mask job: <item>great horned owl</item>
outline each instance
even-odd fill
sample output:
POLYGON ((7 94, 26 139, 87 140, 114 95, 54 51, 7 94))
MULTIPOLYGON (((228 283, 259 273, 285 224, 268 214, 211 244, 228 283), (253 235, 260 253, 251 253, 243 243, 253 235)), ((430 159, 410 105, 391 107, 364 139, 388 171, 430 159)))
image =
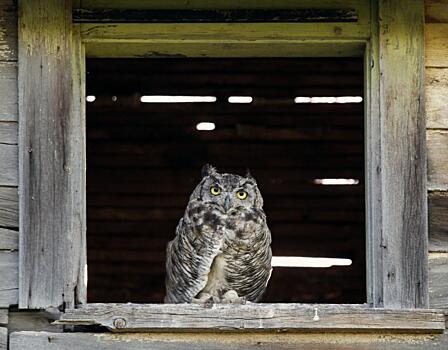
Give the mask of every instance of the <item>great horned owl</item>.
POLYGON ((219 302, 242 303, 246 301, 258 301, 265 290, 271 273, 271 234, 266 222, 266 218, 263 208, 263 200, 255 179, 248 174, 244 177, 232 174, 219 173, 211 165, 205 165, 202 171, 203 178, 192 193, 184 214, 177 227, 175 238, 168 243, 166 265, 166 303, 219 302))

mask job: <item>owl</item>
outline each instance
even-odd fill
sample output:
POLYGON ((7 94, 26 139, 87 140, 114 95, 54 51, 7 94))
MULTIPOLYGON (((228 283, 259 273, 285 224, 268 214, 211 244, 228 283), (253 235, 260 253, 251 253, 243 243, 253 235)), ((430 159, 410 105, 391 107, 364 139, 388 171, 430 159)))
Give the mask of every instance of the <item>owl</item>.
POLYGON ((177 226, 175 238, 168 243, 166 262, 166 303, 241 303, 258 301, 265 290, 272 271, 271 262, 271 234, 266 221, 266 216, 263 210, 263 200, 255 180, 249 173, 245 177, 233 174, 219 173, 213 166, 205 165, 202 171, 202 179, 191 195, 185 211, 177 226))

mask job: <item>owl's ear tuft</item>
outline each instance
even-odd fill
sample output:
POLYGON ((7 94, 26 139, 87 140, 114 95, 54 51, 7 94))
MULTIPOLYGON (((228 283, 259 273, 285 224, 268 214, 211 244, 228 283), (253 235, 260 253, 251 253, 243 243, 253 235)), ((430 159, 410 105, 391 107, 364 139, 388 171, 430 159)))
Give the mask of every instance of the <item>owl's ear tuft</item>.
POLYGON ((252 184, 256 186, 257 184, 256 180, 255 179, 250 172, 250 171, 248 168, 246 171, 245 178, 251 182, 252 184))
POLYGON ((250 180, 254 180, 252 181, 256 182, 255 179, 250 172, 250 171, 247 167, 245 177, 250 180))
POLYGON ((211 176, 218 174, 216 168, 209 164, 205 164, 202 168, 201 173, 202 177, 211 176))

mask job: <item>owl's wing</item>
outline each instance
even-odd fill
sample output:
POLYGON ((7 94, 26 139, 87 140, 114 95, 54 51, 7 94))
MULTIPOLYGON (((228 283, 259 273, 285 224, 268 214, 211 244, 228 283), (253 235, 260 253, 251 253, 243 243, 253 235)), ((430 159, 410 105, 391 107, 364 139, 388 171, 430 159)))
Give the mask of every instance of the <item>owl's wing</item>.
POLYGON ((180 303, 191 302, 206 285, 211 266, 215 257, 220 252, 222 241, 216 238, 216 233, 212 231, 209 227, 202 227, 194 224, 185 216, 180 221, 176 229, 176 237, 167 245, 166 270, 166 290, 165 303, 180 303))
POLYGON ((229 284, 239 295, 244 297, 250 301, 257 302, 262 296, 266 288, 272 272, 271 259, 272 259, 271 242, 271 233, 267 225, 264 212, 260 209, 255 209, 246 215, 243 223, 245 236, 240 240, 229 241, 227 250, 224 254, 228 268, 227 273, 227 280, 229 284))

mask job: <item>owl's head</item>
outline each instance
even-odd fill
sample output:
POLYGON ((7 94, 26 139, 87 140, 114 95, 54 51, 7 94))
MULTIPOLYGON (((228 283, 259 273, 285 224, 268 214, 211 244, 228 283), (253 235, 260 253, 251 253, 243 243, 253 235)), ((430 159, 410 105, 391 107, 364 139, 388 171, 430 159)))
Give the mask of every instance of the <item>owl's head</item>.
POLYGON ((263 200, 255 179, 248 173, 244 176, 234 174, 220 173, 212 166, 207 164, 202 169, 202 179, 191 196, 205 203, 210 203, 215 205, 224 212, 229 212, 234 209, 253 208, 253 207, 261 209, 263 205, 263 200))

